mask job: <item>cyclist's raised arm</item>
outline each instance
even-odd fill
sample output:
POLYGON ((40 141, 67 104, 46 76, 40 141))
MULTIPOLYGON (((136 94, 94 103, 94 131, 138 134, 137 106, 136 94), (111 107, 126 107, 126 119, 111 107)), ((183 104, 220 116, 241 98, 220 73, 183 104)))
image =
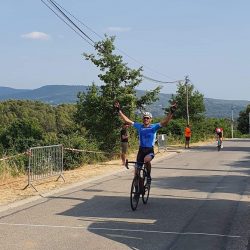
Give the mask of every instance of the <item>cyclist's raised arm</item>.
POLYGON ((115 109, 116 108, 119 115, 122 119, 123 121, 130 125, 133 124, 133 120, 132 122, 121 110, 120 105, 118 101, 116 101, 114 105, 115 109))
POLYGON ((175 102, 170 108, 170 112, 168 114, 160 123, 161 126, 164 127, 167 125, 172 118, 173 115, 176 110, 177 106, 175 102))

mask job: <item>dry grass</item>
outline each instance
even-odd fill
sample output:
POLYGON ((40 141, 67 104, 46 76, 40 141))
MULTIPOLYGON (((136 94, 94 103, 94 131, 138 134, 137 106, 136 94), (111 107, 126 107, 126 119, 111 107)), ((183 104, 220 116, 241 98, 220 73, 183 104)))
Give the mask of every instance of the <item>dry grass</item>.
MULTIPOLYGON (((6 205, 15 201, 21 200, 27 198, 36 196, 39 194, 41 195, 50 191, 64 187, 68 186, 75 183, 84 181, 94 177, 103 175, 118 171, 124 169, 124 166, 122 166, 120 158, 106 163, 90 165, 85 165, 73 170, 65 171, 63 174, 65 181, 65 183, 61 177, 57 181, 57 176, 52 177, 42 180, 36 181, 32 183, 38 191, 38 193, 31 187, 24 189, 27 185, 28 181, 27 176, 23 175, 15 177, 12 177, 9 173, 7 169, 2 174, 0 180, 0 205, 6 205)), ((135 156, 132 154, 128 156, 134 159, 135 156)))

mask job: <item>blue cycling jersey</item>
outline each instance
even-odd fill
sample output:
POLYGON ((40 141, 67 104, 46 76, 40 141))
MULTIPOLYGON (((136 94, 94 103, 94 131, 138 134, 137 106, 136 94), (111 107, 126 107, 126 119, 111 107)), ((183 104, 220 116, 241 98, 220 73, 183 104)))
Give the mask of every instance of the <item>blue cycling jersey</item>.
POLYGON ((133 125, 137 130, 139 137, 139 143, 140 147, 153 147, 155 143, 156 135, 157 130, 162 127, 161 126, 160 123, 152 124, 150 126, 146 127, 144 127, 144 125, 140 123, 135 122, 133 125))

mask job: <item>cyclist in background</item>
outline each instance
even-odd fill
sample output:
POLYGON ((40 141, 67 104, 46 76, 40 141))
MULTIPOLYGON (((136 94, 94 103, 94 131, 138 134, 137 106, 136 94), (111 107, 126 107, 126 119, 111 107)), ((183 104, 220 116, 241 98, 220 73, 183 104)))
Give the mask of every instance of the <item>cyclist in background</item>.
POLYGON ((114 106, 118 112, 119 116, 121 117, 123 121, 131 125, 135 128, 136 128, 139 136, 139 148, 136 161, 145 163, 145 166, 147 170, 148 174, 148 177, 147 181, 149 185, 151 182, 151 161, 154 157, 154 147, 156 136, 157 130, 161 128, 166 126, 172 118, 174 111, 175 113, 176 107, 176 103, 175 103, 170 107, 170 111, 168 114, 161 122, 152 124, 152 114, 148 112, 144 112, 142 119, 142 123, 140 123, 132 121, 121 111, 119 102, 115 102, 114 106))
POLYGON ((217 127, 215 130, 215 132, 216 140, 220 140, 221 144, 221 148, 223 148, 223 143, 222 145, 223 139, 223 128, 217 127))

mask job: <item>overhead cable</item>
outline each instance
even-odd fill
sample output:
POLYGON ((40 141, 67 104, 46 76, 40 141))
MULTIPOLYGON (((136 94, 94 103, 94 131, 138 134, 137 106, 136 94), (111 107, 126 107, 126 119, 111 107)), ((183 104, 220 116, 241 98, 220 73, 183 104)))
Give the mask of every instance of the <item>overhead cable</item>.
POLYGON ((104 37, 100 35, 92 29, 89 27, 76 17, 70 12, 67 10, 62 6, 60 4, 53 0, 49 0, 52 1, 58 6, 62 9, 68 14, 71 16, 77 21, 85 27, 92 32, 101 39, 104 39, 104 37))
POLYGON ((181 82, 183 80, 169 81, 165 81, 157 80, 147 76, 143 75, 142 74, 143 78, 156 82, 166 84, 176 84, 181 82))
POLYGON ((83 30, 79 28, 66 14, 60 9, 53 0, 49 0, 49 2, 51 2, 62 15, 74 26, 87 38, 93 43, 95 43, 86 33, 82 31, 83 30))
MULTIPOLYGON (((103 37, 96 32, 81 21, 63 7, 55 1, 53 0, 47 0, 46 4, 44 0, 41 0, 43 4, 44 4, 58 17, 67 25, 78 35, 83 39, 89 44, 94 47, 94 45, 97 43, 92 39, 80 28, 65 14, 65 12, 69 15, 71 16, 81 24, 100 38, 103 39, 103 37), (50 7, 47 3, 49 3, 64 17, 58 16, 60 15, 50 7), (67 21, 64 20, 66 19, 67 21), (71 26, 73 25, 74 27, 71 26)), ((118 48, 116 48, 116 49, 129 58, 141 65, 145 68, 147 68, 151 71, 164 76, 167 76, 163 74, 154 70, 137 60, 118 48)), ((165 84, 175 84, 180 82, 180 80, 172 81, 164 81, 158 80, 148 76, 142 75, 143 78, 155 82, 165 84)))
MULTIPOLYGON (((54 0, 49 0, 52 1, 58 6, 62 9, 68 14, 71 16, 77 21, 89 30, 95 34, 95 35, 101 39, 104 39, 104 37, 99 34, 92 29, 80 20, 70 12, 67 10, 62 6, 54 0)), ((116 49, 129 58, 137 63, 141 65, 145 68, 149 69, 151 71, 161 75, 166 76, 166 75, 154 70, 136 59, 132 57, 122 50, 118 48, 116 48, 116 49)), ((163 81, 159 81, 152 78, 149 79, 151 80, 157 82, 161 82, 163 81)), ((165 83, 175 83, 176 81, 172 82, 162 82, 165 83)), ((148 77, 143 75, 143 77, 148 79, 150 78, 148 77)))
MULTIPOLYGON (((93 47, 94 47, 94 41, 91 40, 93 39, 89 39, 92 41, 90 43, 90 41, 86 39, 86 36, 84 32, 78 27, 74 24, 73 24, 77 29, 77 30, 74 28, 68 23, 55 11, 43 0, 40 1, 47 7, 60 19, 71 29, 79 36, 84 40, 90 45, 93 47), (84 35, 84 36, 82 35, 83 33, 84 35)), ((51 2, 50 0, 48 1, 51 2)))

